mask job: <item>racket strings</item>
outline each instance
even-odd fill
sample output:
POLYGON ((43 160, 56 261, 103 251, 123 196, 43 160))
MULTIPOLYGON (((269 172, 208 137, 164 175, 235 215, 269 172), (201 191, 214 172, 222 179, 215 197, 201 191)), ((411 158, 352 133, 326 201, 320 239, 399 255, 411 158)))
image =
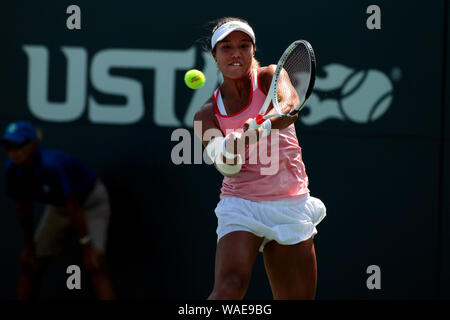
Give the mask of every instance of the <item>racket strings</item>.
MULTIPOLYGON (((299 99, 294 107, 300 107, 301 103, 306 99, 306 95, 309 87, 310 78, 311 78, 312 67, 310 54, 308 48, 303 43, 299 43, 290 53, 285 61, 283 68, 289 77, 291 86, 288 84, 277 88, 278 94, 278 98, 288 97, 292 91, 292 87, 294 88, 297 93, 299 99)), ((282 104, 278 106, 278 113, 287 114, 294 110, 290 107, 282 104)))

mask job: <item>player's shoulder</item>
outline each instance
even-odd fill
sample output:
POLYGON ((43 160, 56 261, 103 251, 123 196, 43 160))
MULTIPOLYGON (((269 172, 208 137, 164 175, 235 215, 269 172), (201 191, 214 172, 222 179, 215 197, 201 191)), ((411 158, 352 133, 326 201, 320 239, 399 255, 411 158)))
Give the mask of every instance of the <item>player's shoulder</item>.
POLYGON ((194 116, 194 121, 201 121, 211 117, 214 116, 214 100, 212 96, 200 107, 200 108, 196 113, 194 116))
POLYGON ((276 69, 276 65, 275 64, 271 64, 267 66, 264 66, 258 69, 259 78, 264 77, 270 77, 270 79, 272 78, 273 74, 274 74, 276 69))
POLYGON ((194 130, 197 136, 202 138, 203 142, 203 135, 207 130, 212 129, 220 129, 220 125, 216 116, 214 99, 211 96, 202 106, 197 112, 194 117, 194 130), (202 124, 199 126, 198 124, 202 124))
POLYGON ((275 73, 276 65, 272 64, 271 65, 265 66, 258 69, 258 81, 262 90, 265 92, 267 92, 270 86, 274 73, 275 73))
POLYGON ((260 74, 262 72, 271 72, 273 74, 275 71, 277 65, 275 64, 268 64, 270 65, 260 67, 259 70, 260 74))

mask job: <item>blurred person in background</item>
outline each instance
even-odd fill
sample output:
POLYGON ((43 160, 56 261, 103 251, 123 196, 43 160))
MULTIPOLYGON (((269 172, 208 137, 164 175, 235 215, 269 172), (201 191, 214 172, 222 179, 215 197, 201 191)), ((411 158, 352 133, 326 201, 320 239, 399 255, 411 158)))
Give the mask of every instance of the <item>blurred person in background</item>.
POLYGON ((107 234, 110 212, 110 205, 107 191, 97 174, 80 162, 69 155, 59 151, 39 148, 40 134, 28 121, 17 121, 8 125, 0 142, 5 148, 10 158, 6 165, 6 187, 8 195, 15 200, 16 208, 24 235, 25 246, 20 257, 21 274, 17 291, 17 298, 23 300, 37 297, 41 280, 50 259, 61 253, 74 230, 82 249, 84 264, 90 276, 99 299, 115 299, 116 295, 111 281, 107 273, 104 256, 107 239, 107 234), (33 200, 45 204, 44 213, 36 229, 33 223, 33 200))

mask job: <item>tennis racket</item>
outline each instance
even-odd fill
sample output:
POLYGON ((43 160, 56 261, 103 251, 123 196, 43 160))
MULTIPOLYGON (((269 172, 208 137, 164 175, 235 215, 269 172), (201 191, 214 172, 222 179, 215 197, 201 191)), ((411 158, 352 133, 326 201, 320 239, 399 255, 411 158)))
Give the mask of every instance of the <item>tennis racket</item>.
POLYGON ((312 46, 306 40, 297 40, 290 45, 285 51, 279 60, 276 67, 267 96, 257 116, 250 125, 250 129, 256 129, 267 119, 274 116, 283 117, 290 117, 296 114, 303 108, 313 89, 315 81, 316 69, 316 61, 314 52, 312 46), (294 109, 290 108, 288 111, 282 110, 278 102, 284 95, 288 96, 292 92, 292 88, 295 89, 299 99, 297 104, 294 109), (274 111, 273 113, 265 115, 271 102, 272 102, 274 111), (286 80, 289 78, 289 81, 283 81, 283 85, 279 85, 280 77, 286 80))

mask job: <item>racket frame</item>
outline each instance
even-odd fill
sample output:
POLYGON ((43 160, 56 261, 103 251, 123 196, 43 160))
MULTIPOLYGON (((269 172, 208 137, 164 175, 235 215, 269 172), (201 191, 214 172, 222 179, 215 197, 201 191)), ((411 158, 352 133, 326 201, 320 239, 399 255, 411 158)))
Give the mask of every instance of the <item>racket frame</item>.
POLYGON ((287 47, 278 62, 268 91, 268 94, 255 120, 251 123, 250 128, 255 129, 265 120, 271 117, 277 116, 282 117, 290 117, 298 113, 302 109, 312 92, 313 87, 314 87, 316 71, 316 61, 313 49, 309 42, 305 40, 297 40, 287 47), (290 112, 286 114, 279 113, 277 89, 280 74, 286 61, 290 54, 298 45, 305 45, 311 62, 311 72, 309 84, 303 101, 290 112), (278 112, 268 115, 264 115, 272 101, 274 108, 278 112))

